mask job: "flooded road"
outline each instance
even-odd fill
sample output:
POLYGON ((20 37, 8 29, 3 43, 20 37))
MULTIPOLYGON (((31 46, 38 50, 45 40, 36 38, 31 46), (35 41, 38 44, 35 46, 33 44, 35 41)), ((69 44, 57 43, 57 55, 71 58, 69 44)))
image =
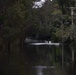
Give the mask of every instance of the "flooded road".
POLYGON ((15 54, 11 52, 11 53, 8 65, 6 65, 5 72, 5 74, 3 75, 69 75, 69 64, 67 61, 66 65, 64 62, 64 68, 62 68, 62 53, 61 46, 55 46, 51 45, 53 46, 47 45, 36 45, 38 46, 34 45, 31 45, 27 43, 24 45, 24 49, 20 52, 17 54, 15 54))
POLYGON ((37 46, 33 44, 34 45, 27 44, 26 49, 28 50, 25 51, 27 56, 28 62, 29 60, 29 64, 30 68, 29 66, 30 69, 28 71, 28 75, 68 75, 68 73, 64 70, 62 68, 62 63, 61 65, 62 61, 62 57, 61 59, 62 54, 61 56, 61 52, 60 48, 61 50, 60 46, 52 46, 44 45, 40 46, 42 45, 37 45, 37 46), (59 51, 57 54, 57 49, 59 51))

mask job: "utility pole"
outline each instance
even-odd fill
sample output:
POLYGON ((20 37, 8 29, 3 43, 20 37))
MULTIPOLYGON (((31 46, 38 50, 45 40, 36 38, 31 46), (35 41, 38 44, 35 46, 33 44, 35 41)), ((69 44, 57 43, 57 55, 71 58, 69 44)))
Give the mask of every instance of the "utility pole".
MULTIPOLYGON (((71 11, 71 23, 72 21, 71 25, 72 23, 71 28, 71 38, 73 41, 74 37, 73 39, 74 27, 74 17, 73 19, 74 13, 74 9, 76 9, 76 7, 70 7, 71 11)), ((72 64, 74 64, 74 49, 72 47, 72 64)))
MULTIPOLYGON (((73 26, 74 28, 73 19, 74 11, 74 7, 70 7, 71 11, 71 23, 72 21, 71 25, 72 23, 71 28, 72 28, 71 31, 72 31, 71 34, 71 38, 73 41, 73 32, 74 34, 73 29, 74 29, 73 26)), ((72 51, 72 73, 73 75, 73 71, 74 61, 74 49, 72 48, 71 47, 72 51)))
MULTIPOLYGON (((72 28, 71 38, 74 39, 73 37, 74 29, 73 31, 74 27, 74 21, 73 20, 74 10, 76 7, 70 7, 71 9, 71 18, 72 24, 71 28, 72 28)), ((72 63, 74 63, 74 49, 72 49, 72 63)))

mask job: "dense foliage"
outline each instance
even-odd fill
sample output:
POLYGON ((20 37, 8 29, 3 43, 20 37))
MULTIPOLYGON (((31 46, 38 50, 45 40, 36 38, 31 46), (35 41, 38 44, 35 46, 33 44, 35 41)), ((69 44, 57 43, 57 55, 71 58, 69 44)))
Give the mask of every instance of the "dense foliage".
MULTIPOLYGON (((0 5, 0 59, 1 63, 0 61, 0 66, 2 66, 2 68, 0 68, 0 71, 4 71, 5 66, 9 68, 9 62, 11 55, 16 54, 18 58, 19 53, 22 51, 24 43, 25 38, 29 36, 30 37, 34 39, 43 40, 52 40, 54 42, 59 42, 66 43, 67 45, 67 51, 69 48, 69 52, 70 51, 74 50, 75 51, 74 55, 75 54, 76 54, 75 48, 76 50, 76 24, 74 19, 73 22, 74 20, 73 30, 72 28, 72 24, 71 20, 70 9, 66 8, 69 7, 74 6, 76 5, 74 0, 73 1, 71 0, 55 0, 55 2, 50 2, 52 1, 47 0, 42 7, 43 8, 36 8, 38 9, 32 8, 33 4, 33 1, 35 0, 1 0, 0 5), (8 63, 8 66, 7 65, 8 63)), ((20 75, 25 75, 23 74, 22 74, 22 70, 20 75)), ((8 75, 8 74, 5 70, 6 75, 8 75)), ((17 57, 16 59, 18 59, 17 57)))

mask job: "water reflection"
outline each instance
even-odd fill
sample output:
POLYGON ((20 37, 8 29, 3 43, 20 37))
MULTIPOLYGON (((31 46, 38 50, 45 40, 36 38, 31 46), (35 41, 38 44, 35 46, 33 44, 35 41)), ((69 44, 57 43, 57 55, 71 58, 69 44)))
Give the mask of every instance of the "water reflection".
POLYGON ((44 74, 43 70, 49 68, 50 69, 54 69, 56 67, 54 66, 42 66, 38 65, 40 66, 32 66, 32 68, 36 68, 37 70, 37 75, 43 75, 44 74))
POLYGON ((61 44, 59 43, 52 43, 47 41, 41 42, 39 40, 38 44, 36 41, 38 40, 35 41, 34 39, 35 43, 34 44, 32 39, 32 42, 27 43, 26 53, 27 59, 28 59, 30 63, 28 64, 32 64, 30 66, 31 70, 27 71, 30 72, 28 75, 30 75, 30 74, 31 73, 31 75, 50 75, 50 74, 53 75, 67 75, 65 72, 65 70, 63 70, 61 66, 62 64, 62 51, 61 44), (64 72, 65 74, 62 73, 64 72), (52 66, 53 65, 55 66, 52 66), (59 73, 61 74, 58 74, 59 73))
MULTIPOLYGON (((28 64, 31 64, 30 69, 32 66, 32 69, 27 72, 29 72, 30 71, 32 75, 48 75, 52 74, 50 73, 53 68, 54 70, 55 66, 51 66, 54 65, 54 57, 52 55, 53 51, 52 53, 52 50, 50 46, 51 44, 54 45, 54 43, 52 44, 51 42, 47 43, 49 42, 43 43, 38 43, 34 42, 36 43, 29 43, 31 44, 27 43, 27 48, 26 52, 28 59, 30 63, 28 64), (48 47, 48 45, 49 45, 49 46, 48 47), (33 67, 33 65, 34 65, 34 66, 33 67), (44 67, 44 65, 45 65, 45 66, 44 67)), ((59 44, 60 43, 56 43, 57 47, 59 44)), ((29 75, 29 74, 28 73, 28 75, 29 75)))

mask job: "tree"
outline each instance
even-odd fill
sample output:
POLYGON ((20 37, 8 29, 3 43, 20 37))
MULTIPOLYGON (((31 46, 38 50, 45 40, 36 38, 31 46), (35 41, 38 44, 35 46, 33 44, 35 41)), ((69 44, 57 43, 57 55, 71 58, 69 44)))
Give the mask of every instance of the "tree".
POLYGON ((75 1, 73 0, 57 0, 58 3, 61 9, 63 14, 66 14, 67 12, 67 7, 75 6, 75 1))
POLYGON ((12 1, 8 0, 7 1, 5 0, 3 1, 1 0, 0 7, 1 5, 0 10, 0 29, 1 27, 0 32, 0 41, 1 39, 0 44, 0 49, 2 54, 1 58, 2 56, 1 60, 3 60, 2 62, 4 67, 2 68, 9 68, 10 58, 12 54, 14 54, 19 55, 21 48, 22 48, 24 39, 26 35, 25 34, 27 30, 24 30, 27 28, 28 24, 27 24, 29 19, 28 17, 28 13, 30 10, 28 9, 31 9, 31 3, 30 5, 31 1, 32 0, 29 0, 29 2, 26 0, 10 0, 12 1))
POLYGON ((51 35, 55 30, 53 25, 56 18, 57 21, 58 17, 57 14, 59 14, 60 16, 61 12, 58 8, 58 5, 50 2, 51 1, 46 1, 42 8, 36 8, 38 9, 33 8, 31 12, 31 17, 32 15, 31 19, 32 23, 29 23, 33 25, 33 29, 34 28, 33 30, 31 28, 32 32, 34 32, 31 34, 35 34, 33 35, 38 36, 36 38, 40 37, 39 38, 50 40, 49 39, 51 40, 51 35), (35 32, 33 31, 34 29, 36 31, 35 32), (51 8, 51 6, 52 6, 52 7, 51 8))

